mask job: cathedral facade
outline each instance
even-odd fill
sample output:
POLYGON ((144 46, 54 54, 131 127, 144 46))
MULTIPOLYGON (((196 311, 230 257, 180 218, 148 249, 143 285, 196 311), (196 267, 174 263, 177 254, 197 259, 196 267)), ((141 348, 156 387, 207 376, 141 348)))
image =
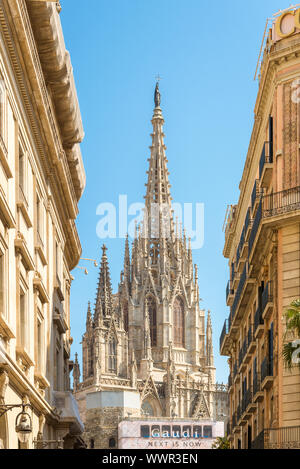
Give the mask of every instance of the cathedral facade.
POLYGON ((74 391, 85 427, 85 439, 90 448, 101 448, 116 447, 118 439, 118 423, 127 418, 166 418, 170 420, 187 419, 225 420, 227 413, 227 390, 225 386, 216 384, 213 350, 211 316, 199 307, 199 295, 197 266, 193 264, 191 244, 173 216, 165 150, 163 127, 164 121, 160 104, 160 91, 157 83, 155 91, 155 107, 152 120, 153 130, 143 224, 137 227, 131 250, 127 236, 125 243, 124 265, 117 294, 113 294, 110 277, 106 246, 102 247, 102 256, 95 305, 93 312, 89 303, 87 314, 86 327, 82 342, 83 361, 81 381, 77 356, 74 369, 74 391))

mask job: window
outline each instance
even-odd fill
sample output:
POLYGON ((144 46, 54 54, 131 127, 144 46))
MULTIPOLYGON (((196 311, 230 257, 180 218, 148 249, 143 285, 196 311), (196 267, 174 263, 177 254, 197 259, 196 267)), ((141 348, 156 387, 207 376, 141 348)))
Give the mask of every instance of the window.
POLYGON ((43 228, 42 205, 41 200, 38 194, 36 194, 36 228, 38 236, 40 242, 42 242, 43 238, 43 228))
POLYGON ((43 321, 42 316, 39 310, 38 311, 36 322, 36 365, 37 369, 39 372, 43 372, 43 362, 44 340, 44 325, 43 321))
POLYGON ((7 143, 6 132, 6 90, 4 84, 4 82, 2 76, 0 76, 0 135, 2 138, 3 142, 6 146, 7 143))
POLYGON ((156 303, 155 299, 151 296, 148 296, 146 300, 146 307, 148 312, 150 324, 151 345, 156 347, 157 343, 157 318, 156 303))
POLYGON ((90 442, 90 449, 94 449, 95 446, 94 439, 91 439, 90 442))
POLYGON ((56 380, 55 387, 57 391, 60 390, 60 352, 57 348, 55 358, 56 362, 55 360, 56 377, 55 375, 56 380))
POLYGON ((59 251, 58 244, 59 243, 55 242, 55 262, 56 272, 56 276, 59 277, 59 251))
POLYGON ((173 312, 173 334, 174 346, 177 347, 183 348, 185 344, 184 337, 184 306, 183 302, 181 298, 177 297, 174 301, 173 312))
POLYGON ((27 316, 26 318, 27 312, 27 297, 25 291, 23 291, 20 287, 19 306, 19 341, 20 345, 24 348, 26 348, 27 342, 27 326, 26 328, 27 320, 27 316))
POLYGON ((112 337, 109 341, 108 346, 108 371, 111 373, 116 373, 117 369, 117 353, 116 340, 113 338, 112 337))
POLYGON ((25 156, 22 148, 20 144, 19 146, 19 186, 22 191, 23 195, 25 194, 25 156))

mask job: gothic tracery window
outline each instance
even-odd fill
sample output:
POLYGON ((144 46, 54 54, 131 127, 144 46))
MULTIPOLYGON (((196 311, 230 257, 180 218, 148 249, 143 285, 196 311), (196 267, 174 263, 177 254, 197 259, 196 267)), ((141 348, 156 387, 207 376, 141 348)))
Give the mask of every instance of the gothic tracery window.
POLYGON ((176 297, 174 301, 173 310, 173 334, 174 346, 177 347, 183 348, 185 346, 184 333, 185 335, 184 318, 184 305, 182 300, 180 297, 176 297))
POLYGON ((148 296, 146 300, 146 306, 149 316, 150 325, 151 345, 156 347, 157 343, 157 317, 156 302, 153 296, 148 296))
POLYGON ((111 373, 116 373, 117 369, 117 346, 115 338, 111 337, 108 343, 108 371, 111 373))

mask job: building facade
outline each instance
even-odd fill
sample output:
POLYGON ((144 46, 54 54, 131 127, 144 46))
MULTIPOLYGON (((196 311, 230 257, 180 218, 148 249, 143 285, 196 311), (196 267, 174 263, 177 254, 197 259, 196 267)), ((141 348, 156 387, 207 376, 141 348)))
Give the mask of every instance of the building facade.
POLYGON ((232 448, 300 448, 300 369, 295 363, 289 371, 283 361, 283 347, 286 340, 293 340, 293 336, 285 337, 285 311, 292 301, 300 297, 300 157, 299 153, 300 141, 299 88, 300 66, 300 10, 292 8, 275 17, 268 32, 259 77, 259 87, 255 109, 255 121, 240 187, 240 197, 237 205, 231 206, 227 221, 225 236, 224 256, 229 259, 230 277, 227 288, 227 303, 230 308, 230 314, 224 325, 220 341, 221 354, 229 357, 230 374, 229 378, 230 412, 231 418, 228 427, 232 448))
POLYGON ((104 448, 117 446, 118 437, 118 424, 121 419, 145 416, 152 418, 165 417, 170 419, 185 418, 212 420, 227 414, 227 401, 226 386, 216 385, 212 338, 212 325, 209 311, 205 325, 205 312, 199 308, 199 296, 197 267, 193 265, 191 246, 173 218, 163 131, 164 121, 160 104, 160 91, 157 83, 155 94, 155 106, 152 122, 153 128, 143 224, 137 227, 131 252, 127 237, 125 245, 124 267, 117 294, 112 294, 107 255, 105 245, 103 249, 94 313, 89 305, 87 314, 86 329, 82 342, 83 358, 82 379, 80 383, 78 362, 74 370, 74 391, 85 426, 85 438, 89 447, 104 448))
POLYGON ((4 413, 5 406, 21 405, 22 399, 32 407, 26 409, 32 420, 32 431, 28 442, 22 448, 34 448, 34 439, 62 441, 65 448, 73 447, 83 428, 75 401, 70 391, 69 374, 71 370, 70 351, 72 340, 70 333, 70 295, 71 277, 70 272, 80 260, 81 248, 75 224, 78 211, 78 203, 85 186, 85 176, 79 144, 83 138, 83 130, 70 58, 65 46, 59 14, 60 10, 59 2, 42 2, 19 0, 0 0, 0 416, 0 447, 12 449, 20 447, 14 421, 21 408, 14 408, 4 413))

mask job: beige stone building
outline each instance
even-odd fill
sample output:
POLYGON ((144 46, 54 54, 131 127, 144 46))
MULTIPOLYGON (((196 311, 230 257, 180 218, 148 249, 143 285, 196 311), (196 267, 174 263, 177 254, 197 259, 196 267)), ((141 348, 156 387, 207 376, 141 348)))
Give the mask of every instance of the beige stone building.
POLYGON ((72 365, 70 358, 70 293, 71 277, 70 272, 80 260, 81 248, 75 224, 78 211, 78 202, 85 186, 85 176, 79 144, 83 138, 83 130, 70 58, 65 46, 59 15, 60 7, 59 2, 39 2, 27 0, 0 0, 0 446, 6 448, 16 448, 20 446, 15 428, 15 419, 21 408, 14 408, 4 413, 8 405, 20 405, 23 399, 32 406, 25 409, 32 419, 32 429, 25 447, 32 448, 37 437, 44 440, 64 440, 64 447, 72 447, 82 428, 75 401, 70 391, 69 375, 72 365))
POLYGON ((299 104, 300 62, 300 11, 292 8, 275 18, 268 32, 259 77, 259 87, 255 109, 255 121, 240 187, 240 197, 237 205, 231 207, 226 226, 224 256, 229 259, 230 277, 227 289, 227 303, 230 307, 230 314, 224 325, 220 341, 221 354, 229 356, 230 371, 229 384, 231 420, 228 429, 229 437, 233 448, 300 448, 300 370, 295 364, 290 372, 284 366, 282 354, 285 328, 284 311, 292 301, 300 297, 300 112, 299 104))
POLYGON ((90 448, 101 448, 116 447, 118 443, 118 423, 126 418, 148 418, 157 422, 157 418, 165 417, 171 421, 181 419, 194 421, 224 419, 227 412, 227 399, 226 386, 216 384, 213 352, 211 319, 209 312, 205 323, 205 312, 199 306, 199 296, 197 267, 193 265, 192 252, 190 244, 173 219, 163 128, 164 121, 160 104, 160 92, 157 84, 155 92, 155 107, 152 120, 153 130, 145 203, 144 222, 137 229, 131 252, 127 238, 125 245, 124 267, 117 295, 112 294, 107 255, 104 245, 95 305, 93 315, 89 304, 87 315, 86 328, 82 343, 83 355, 82 381, 80 383, 79 368, 77 361, 74 370, 74 391, 85 426, 85 439, 90 448))

